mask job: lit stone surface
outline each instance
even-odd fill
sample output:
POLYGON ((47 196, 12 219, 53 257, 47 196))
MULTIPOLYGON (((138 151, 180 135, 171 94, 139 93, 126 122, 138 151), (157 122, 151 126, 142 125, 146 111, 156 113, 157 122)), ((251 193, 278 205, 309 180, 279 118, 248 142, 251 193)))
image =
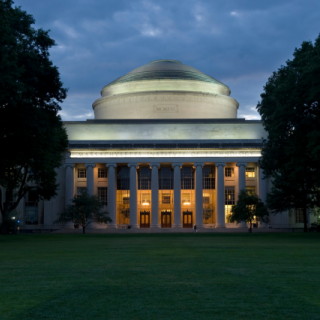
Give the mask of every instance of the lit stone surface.
POLYGON ((70 141, 87 140, 141 140, 180 139, 184 140, 199 139, 259 139, 268 137, 260 122, 253 122, 233 124, 224 123, 200 124, 186 124, 176 123, 172 124, 166 123, 153 124, 149 123, 137 124, 108 124, 101 124, 97 123, 91 124, 84 123, 82 124, 76 124, 69 123, 65 124, 70 141))
POLYGON ((238 102, 229 96, 231 91, 226 85, 194 68, 173 60, 159 60, 138 68, 119 78, 103 88, 101 92, 102 97, 95 101, 93 104, 95 119, 198 119, 205 118, 209 119, 222 118, 237 118, 238 102))

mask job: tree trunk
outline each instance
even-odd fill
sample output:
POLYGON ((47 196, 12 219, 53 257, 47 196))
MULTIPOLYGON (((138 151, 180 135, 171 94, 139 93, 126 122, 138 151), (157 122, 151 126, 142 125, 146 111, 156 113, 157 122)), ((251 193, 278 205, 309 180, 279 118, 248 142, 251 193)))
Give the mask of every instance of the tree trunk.
POLYGON ((85 232, 86 226, 83 226, 83 234, 85 234, 85 232))
POLYGON ((304 227, 304 232, 308 232, 308 227, 307 212, 307 208, 305 207, 304 206, 303 211, 304 227))
POLYGON ((251 234, 252 232, 252 222, 250 220, 250 230, 249 228, 251 234))

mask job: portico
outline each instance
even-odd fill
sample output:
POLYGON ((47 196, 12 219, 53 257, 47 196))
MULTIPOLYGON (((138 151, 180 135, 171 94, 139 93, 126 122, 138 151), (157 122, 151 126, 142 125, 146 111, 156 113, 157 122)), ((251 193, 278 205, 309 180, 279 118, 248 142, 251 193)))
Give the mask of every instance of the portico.
POLYGON ((65 167, 68 178, 66 182, 66 200, 70 195, 70 180, 74 181, 73 188, 75 195, 79 188, 87 186, 95 194, 101 195, 101 190, 105 190, 107 198, 106 208, 114 222, 106 227, 126 228, 129 224, 132 228, 191 228, 195 225, 199 227, 233 228, 240 227, 228 222, 230 207, 236 203, 237 195, 241 189, 247 188, 255 191, 262 199, 266 189, 259 174, 259 169, 257 165, 259 149, 255 148, 243 150, 219 150, 213 151, 193 149, 165 150, 164 156, 159 157, 163 150, 142 149, 138 151, 134 149, 110 150, 105 149, 92 151, 80 149, 78 145, 76 149, 70 149, 70 154, 66 161, 71 164, 65 167), (213 157, 186 157, 176 156, 189 153, 196 155, 202 155, 206 153, 212 153, 213 157), (146 153, 152 160, 146 161, 146 153), (132 159, 138 152, 140 156, 135 157, 132 163, 132 159), (84 175, 83 168, 86 168, 86 179, 84 175), (106 171, 101 179, 102 170, 106 171), (231 156, 236 153, 239 157, 231 156), (152 157, 154 153, 158 157, 152 157), (250 152, 254 156, 249 156, 250 152), (96 158, 97 154, 101 158, 96 158))

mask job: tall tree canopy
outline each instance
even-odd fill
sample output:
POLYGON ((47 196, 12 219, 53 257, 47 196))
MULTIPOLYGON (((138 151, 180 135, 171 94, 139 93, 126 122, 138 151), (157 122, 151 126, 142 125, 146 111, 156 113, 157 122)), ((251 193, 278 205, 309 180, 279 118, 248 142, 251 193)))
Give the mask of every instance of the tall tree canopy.
POLYGON ((10 212, 16 208, 19 202, 29 190, 33 190, 40 199, 49 199, 56 194, 57 185, 55 168, 60 167, 62 154, 67 149, 67 135, 58 112, 60 108, 59 104, 66 98, 67 90, 63 87, 58 70, 49 59, 49 49, 56 43, 49 37, 48 32, 41 29, 36 30, 31 26, 35 22, 32 16, 17 7, 13 7, 13 2, 9 0, 0 0, 0 131, 0 146, 1 150, 0 165, 0 184, 4 189, 0 189, 0 200, 3 196, 2 192, 6 189, 5 202, 0 201, 0 209, 3 220, 7 219, 10 212), (14 202, 10 197, 14 193, 14 202))
POLYGON ((294 50, 294 60, 290 60, 269 78, 261 95, 262 100, 257 104, 257 109, 261 116, 263 124, 268 134, 268 138, 264 143, 260 164, 267 177, 272 177, 273 187, 267 198, 267 204, 275 214, 290 209, 302 209, 304 216, 304 230, 307 231, 307 210, 320 205, 320 149, 319 145, 320 133, 320 34, 314 44, 310 42, 303 42, 301 48, 294 50))

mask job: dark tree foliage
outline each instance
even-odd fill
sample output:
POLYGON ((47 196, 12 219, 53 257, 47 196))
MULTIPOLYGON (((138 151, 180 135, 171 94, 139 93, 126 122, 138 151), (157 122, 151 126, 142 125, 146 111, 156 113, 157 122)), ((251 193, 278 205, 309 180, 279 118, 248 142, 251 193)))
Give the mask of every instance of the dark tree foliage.
POLYGON ((61 213, 56 223, 65 223, 71 221, 75 224, 82 225, 84 235, 86 228, 89 224, 93 222, 104 223, 112 222, 112 218, 108 217, 108 212, 102 210, 104 205, 99 199, 97 195, 89 195, 86 188, 80 195, 75 195, 72 200, 72 204, 67 206, 65 212, 61 213))
POLYGON ((248 222, 250 226, 250 232, 252 232, 252 225, 255 220, 261 220, 266 223, 268 219, 268 211, 266 207, 262 201, 257 195, 252 193, 245 190, 241 190, 238 199, 237 204, 233 206, 231 210, 230 221, 239 223, 243 221, 248 222))
POLYGON ((320 98, 320 35, 315 42, 303 42, 301 48, 295 50, 293 60, 290 60, 269 78, 261 95, 262 100, 257 104, 257 109, 261 116, 264 127, 268 133, 268 137, 264 144, 260 164, 266 176, 272 178, 273 186, 267 197, 267 204, 273 213, 280 213, 289 209, 302 209, 304 214, 304 231, 307 232, 307 210, 319 206, 320 202, 320 139, 320 108, 319 104, 320 98))
POLYGON ((0 185, 5 189, 0 190, 0 199, 2 199, 2 191, 6 190, 4 203, 0 200, 0 209, 3 221, 7 219, 11 211, 15 209, 20 201, 29 190, 34 190, 39 199, 49 199, 56 195, 57 184, 55 168, 60 166, 63 152, 67 149, 67 135, 58 112, 60 109, 59 105, 66 97, 67 90, 62 87, 58 70, 49 59, 49 48, 54 45, 54 41, 49 37, 48 32, 41 29, 35 30, 32 26, 34 19, 20 8, 14 7, 12 0, 0 0, 0 137, 0 146, 1 150, 0 163, 0 185), (15 201, 10 201, 10 196, 13 192, 15 201))

